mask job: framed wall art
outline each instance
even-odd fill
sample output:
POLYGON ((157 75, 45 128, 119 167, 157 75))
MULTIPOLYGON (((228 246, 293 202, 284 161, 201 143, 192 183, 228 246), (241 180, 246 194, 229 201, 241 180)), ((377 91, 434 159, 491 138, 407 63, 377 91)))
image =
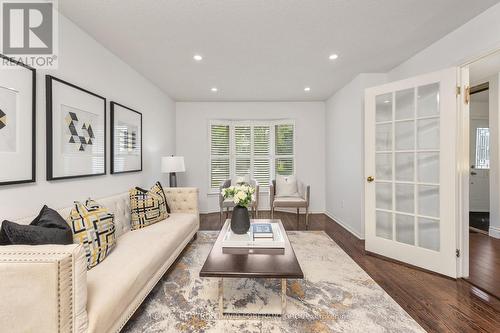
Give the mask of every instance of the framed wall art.
POLYGON ((92 92, 47 74, 46 78, 47 128, 47 180, 55 180, 102 175, 106 174, 106 99, 92 92))
POLYGON ((0 54, 0 61, 2 61, 0 80, 0 162, 0 185, 8 185, 36 182, 36 70, 22 63, 0 54))
POLYGON ((111 117, 111 173, 114 174, 130 172, 137 172, 142 171, 142 113, 112 101, 110 104, 111 108, 110 119, 111 117))

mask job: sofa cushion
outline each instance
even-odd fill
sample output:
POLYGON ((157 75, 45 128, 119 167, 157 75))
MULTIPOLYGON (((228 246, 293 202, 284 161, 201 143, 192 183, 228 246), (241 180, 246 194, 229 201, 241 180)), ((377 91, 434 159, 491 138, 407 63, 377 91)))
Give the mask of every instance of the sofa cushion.
POLYGON ((107 209, 89 198, 85 203, 75 202, 74 206, 70 213, 68 220, 73 232, 73 242, 82 244, 85 250, 88 263, 88 269, 91 269, 104 260, 115 246, 116 242, 115 233, 114 218, 113 214, 109 213, 107 209))
POLYGON ((173 213, 170 218, 145 228, 128 232, 119 239, 116 249, 109 256, 104 263, 89 271, 87 277, 88 299, 87 308, 89 319, 89 332, 108 332, 128 307, 134 306, 133 302, 160 268, 167 263, 169 259, 174 260, 172 256, 183 242, 198 228, 198 219, 195 214, 173 213))
POLYGON ((160 183, 158 181, 149 191, 137 187, 130 190, 131 218, 131 230, 143 228, 163 220, 168 217, 168 214, 166 197, 160 183))

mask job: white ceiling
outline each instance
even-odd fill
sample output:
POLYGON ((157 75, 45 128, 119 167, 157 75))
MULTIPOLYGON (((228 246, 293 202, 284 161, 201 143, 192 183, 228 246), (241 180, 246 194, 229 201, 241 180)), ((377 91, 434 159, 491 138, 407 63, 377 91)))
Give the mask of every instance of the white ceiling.
POLYGON ((184 101, 213 100, 324 100, 360 72, 386 72, 480 13, 500 0, 252 0, 64 0, 59 2, 61 12, 176 100, 184 101), (204 56, 203 62, 197 63, 191 58, 196 52, 204 56), (334 62, 327 60, 330 53, 337 53, 341 56, 334 62), (220 90, 216 93, 209 91, 214 85, 220 90), (304 92, 305 85, 312 87, 309 93, 304 92))

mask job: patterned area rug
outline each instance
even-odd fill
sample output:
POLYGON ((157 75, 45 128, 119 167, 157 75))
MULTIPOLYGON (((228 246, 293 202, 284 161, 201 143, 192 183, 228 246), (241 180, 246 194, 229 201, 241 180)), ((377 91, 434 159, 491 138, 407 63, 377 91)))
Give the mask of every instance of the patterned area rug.
MULTIPOLYGON (((222 319, 218 319, 218 280, 211 278, 199 278, 199 272, 217 236, 217 232, 204 231, 199 233, 196 241, 189 246, 171 272, 163 277, 123 330, 128 333, 151 332, 233 332, 244 333, 263 332, 267 333, 282 332, 310 332, 314 333, 335 332, 424 332, 422 328, 338 246, 335 242, 322 231, 295 231, 287 232, 305 276, 305 280, 289 280, 287 289, 288 301, 287 314, 284 319, 273 317, 255 317, 222 319)), ((271 279, 224 279, 225 312, 268 313, 280 312, 280 281, 271 279)))

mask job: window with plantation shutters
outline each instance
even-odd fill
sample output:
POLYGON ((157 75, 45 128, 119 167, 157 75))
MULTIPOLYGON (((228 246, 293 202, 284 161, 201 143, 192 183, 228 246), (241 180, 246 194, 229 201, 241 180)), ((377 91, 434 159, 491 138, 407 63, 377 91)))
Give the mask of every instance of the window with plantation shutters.
POLYGON ((293 121, 212 121, 210 125, 210 187, 215 193, 223 181, 238 176, 250 175, 250 177, 257 180, 261 189, 266 190, 276 174, 293 174, 295 161, 294 148, 294 126, 293 121))

